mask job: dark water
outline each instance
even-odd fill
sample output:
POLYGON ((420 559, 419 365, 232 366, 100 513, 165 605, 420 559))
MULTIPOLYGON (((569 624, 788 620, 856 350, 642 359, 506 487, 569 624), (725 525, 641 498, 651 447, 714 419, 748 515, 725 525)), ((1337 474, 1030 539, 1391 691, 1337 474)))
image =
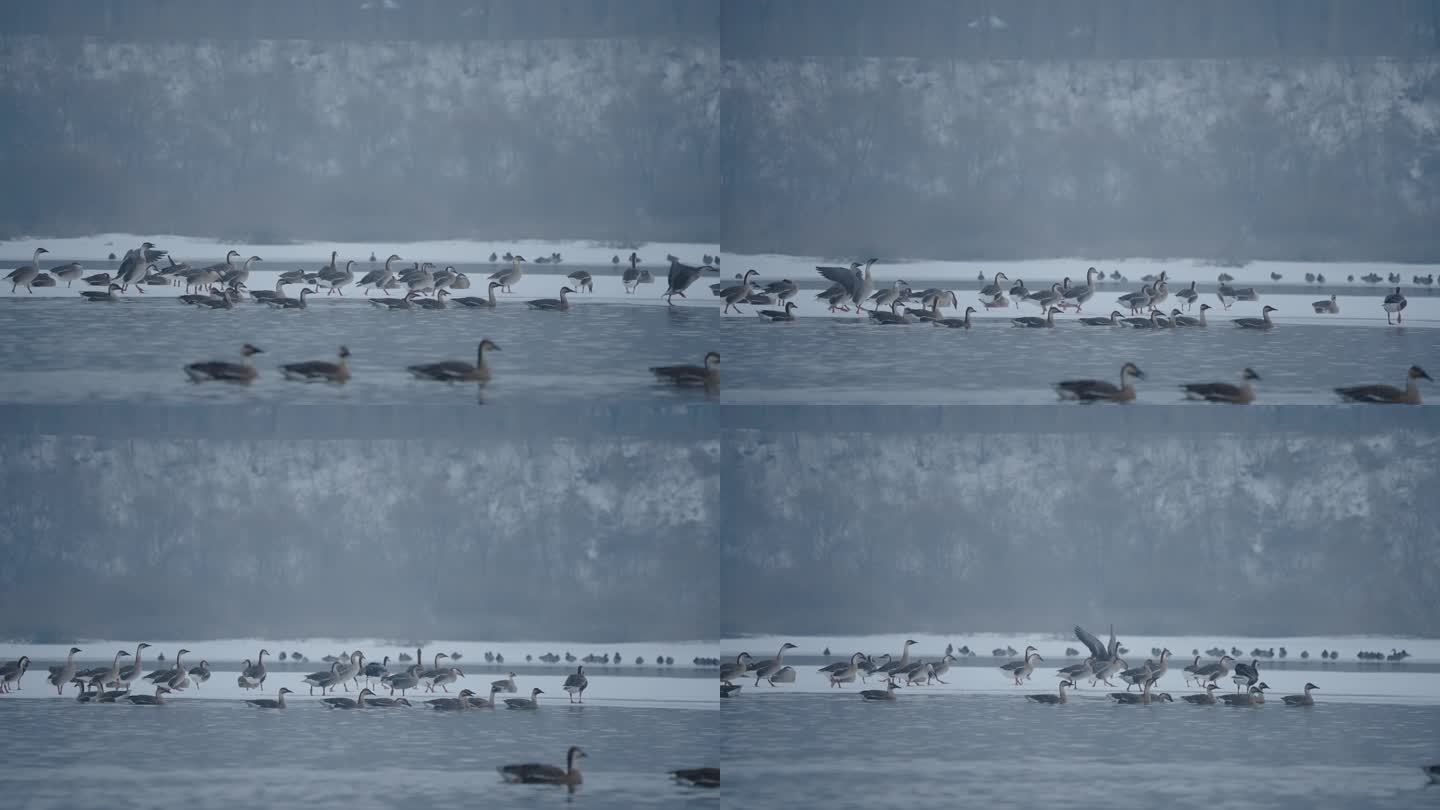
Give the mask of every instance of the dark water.
MULTIPOLYGON (((96 305, 71 298, 0 299, 6 341, 0 345, 0 372, 5 378, 3 397, 12 402, 138 401, 143 402, 273 402, 343 404, 407 404, 474 400, 475 386, 450 386, 414 380, 404 369, 407 365, 453 359, 474 362, 477 342, 488 337, 502 348, 488 357, 495 377, 485 388, 486 401, 689 400, 695 395, 655 384, 648 366, 700 362, 706 352, 717 348, 717 318, 708 306, 637 306, 572 296, 570 312, 537 312, 522 304, 527 298, 555 296, 549 289, 538 295, 516 295, 489 311, 451 305, 442 311, 383 312, 355 297, 312 304, 306 311, 277 311, 247 302, 225 312, 181 305, 172 297, 96 305), (248 341, 266 352, 255 359, 261 378, 248 387, 189 384, 181 369, 187 363, 212 359, 239 360, 239 347, 248 341), (353 379, 342 387, 284 382, 276 369, 281 363, 333 358, 341 342, 350 348, 353 379)), ((663 289, 641 287, 649 304, 663 289)), ((484 295, 473 288, 459 295, 484 295)))
MULTIPOLYGON (((1239 329, 1217 317, 1209 328, 1153 331, 1081 326, 1067 322, 1054 329, 1020 329, 1004 321, 979 321, 968 331, 917 324, 909 326, 880 326, 865 318, 803 318, 791 323, 772 324, 759 317, 722 319, 719 332, 725 355, 724 400, 739 402, 825 402, 980 404, 1048 403, 1057 400, 1051 385, 1060 380, 1090 378, 1117 381, 1121 364, 1134 361, 1149 377, 1137 384, 1137 403, 1170 404, 1184 402, 1177 385, 1190 382, 1237 381, 1242 368, 1252 367, 1263 377, 1257 388, 1257 403, 1312 404, 1339 402, 1331 390, 1336 386, 1381 383, 1403 387, 1405 370, 1412 364, 1434 365, 1440 357, 1440 330, 1424 328, 1391 329, 1289 324, 1265 333, 1239 329)), ((1421 392, 1440 402, 1440 390, 1429 384, 1421 392)))
POLYGON ((0 702, 0 795, 6 808, 63 808, 222 807, 226 806, 386 808, 401 807, 548 806, 564 802, 596 807, 675 806, 718 799, 718 792, 681 787, 668 778, 666 770, 716 764, 720 730, 712 712, 653 709, 591 708, 561 705, 534 712, 439 713, 422 709, 334 712, 312 705, 293 705, 285 711, 256 711, 234 701, 178 701, 164 707, 86 706, 67 700, 13 700, 0 702), (562 764, 569 745, 581 745, 590 756, 579 761, 585 782, 572 797, 559 787, 503 784, 495 768, 515 762, 562 764))
POLYGON ((1274 808, 1433 806, 1440 796, 1425 788, 1419 765, 1435 761, 1440 707, 1363 704, 1323 705, 1304 710, 1268 704, 1258 710, 1184 705, 1122 706, 1088 695, 1063 706, 1041 706, 1011 697, 911 694, 893 703, 865 703, 855 695, 785 695, 761 700, 747 695, 722 702, 723 757, 728 794, 763 797, 774 806, 872 807, 896 801, 923 806, 1274 808))

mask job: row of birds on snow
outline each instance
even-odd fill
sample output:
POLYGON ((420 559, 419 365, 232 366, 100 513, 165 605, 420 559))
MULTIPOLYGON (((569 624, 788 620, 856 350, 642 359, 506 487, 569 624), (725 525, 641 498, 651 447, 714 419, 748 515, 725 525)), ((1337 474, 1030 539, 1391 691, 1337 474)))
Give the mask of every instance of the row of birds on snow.
MULTIPOLYGON (((1152 651, 1154 657, 1133 668, 1127 662, 1112 628, 1107 644, 1079 626, 1074 627, 1075 635, 1091 654, 1080 663, 1057 669, 1058 691, 1025 695, 1029 701, 1045 704, 1065 704, 1068 700, 1067 691, 1087 680, 1092 688, 1101 683, 1114 689, 1113 677, 1127 684, 1126 691, 1107 695, 1118 704, 1147 705, 1175 700, 1169 692, 1154 692, 1154 688, 1170 669, 1171 652, 1168 648, 1152 651)), ((817 669, 834 689, 873 677, 884 678, 886 688, 861 690, 861 700, 894 702, 902 685, 909 687, 941 683, 957 658, 949 649, 938 662, 911 657, 911 647, 919 642, 906 639, 898 659, 886 654, 877 658, 858 651, 845 662, 832 663, 817 669)), ((1203 663, 1199 653, 1182 671, 1186 683, 1201 691, 1180 697, 1185 702, 1197 705, 1261 706, 1265 703, 1265 691, 1271 687, 1260 679, 1258 655, 1247 664, 1220 650, 1217 661, 1203 663), (1235 694, 1215 694, 1227 677, 1235 685, 1235 694)), ((720 667, 721 697, 734 697, 744 687, 737 680, 754 676, 756 687, 763 680, 772 686, 796 682, 797 670, 783 662, 785 652, 798 646, 786 641, 772 659, 757 660, 744 651, 720 667)), ((999 666, 1000 672, 1016 686, 1024 685, 1044 659, 1034 646, 1027 646, 1022 657, 999 666)), ((1301 694, 1285 695, 1281 701, 1287 706, 1314 706, 1312 692, 1320 688, 1307 681, 1301 694)))

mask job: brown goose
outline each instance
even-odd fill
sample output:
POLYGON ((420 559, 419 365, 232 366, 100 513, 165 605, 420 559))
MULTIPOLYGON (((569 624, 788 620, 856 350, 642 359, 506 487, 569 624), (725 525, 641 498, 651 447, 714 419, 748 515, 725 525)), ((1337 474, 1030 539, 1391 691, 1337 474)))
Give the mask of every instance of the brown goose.
POLYGON ((500 347, 487 338, 478 343, 476 364, 460 361, 444 361, 407 367, 408 371, 417 378, 445 382, 488 382, 491 378, 491 370, 486 362, 486 350, 500 351, 500 347))
POLYGON ((1026 696, 1028 700, 1039 703, 1053 705, 1067 703, 1066 689, 1075 685, 1071 680, 1062 680, 1059 684, 1058 695, 1049 693, 1031 694, 1026 696))
POLYGON ((350 377, 349 361, 350 353, 347 347, 342 345, 338 352, 338 362, 318 361, 309 361, 282 365, 281 368, 285 379, 306 382, 329 382, 339 384, 345 383, 350 377))
POLYGON ((1418 384, 1419 379, 1434 380, 1420 366, 1411 366, 1407 374, 1407 384, 1404 390, 1395 387, 1382 384, 1335 388, 1336 393, 1343 399, 1350 402, 1380 404, 1407 404, 1418 405, 1422 402, 1418 384))
POLYGON ((1145 379, 1145 375, 1135 364, 1127 362, 1121 367, 1121 381, 1118 386, 1107 381, 1099 380, 1073 380, 1058 382, 1055 387, 1060 399, 1084 402, 1109 401, 1116 402, 1127 402, 1135 400, 1136 391, 1129 378, 1145 379))
POLYGON ((282 709, 286 708, 284 696, 292 693, 292 690, 282 687, 278 692, 276 699, 268 699, 264 698, 256 699, 248 699, 243 702, 246 704, 257 708, 278 709, 282 709))
POLYGON ((1252 382, 1261 380, 1260 376, 1252 369, 1247 367, 1242 371, 1242 382, 1238 385, 1221 382, 1185 384, 1181 386, 1185 393, 1187 399, 1200 400, 1219 403, 1248 404, 1254 400, 1255 394, 1252 382))
POLYGON ((720 354, 712 351, 705 355, 703 366, 685 365, 650 367, 650 371, 658 380, 679 385, 700 385, 711 386, 719 383, 720 354))
POLYGON ((185 366, 184 370, 192 382, 216 381, 248 384, 259 375, 250 359, 254 354, 264 353, 261 349, 247 343, 242 346, 241 353, 244 360, 240 363, 221 361, 209 361, 193 363, 185 366))

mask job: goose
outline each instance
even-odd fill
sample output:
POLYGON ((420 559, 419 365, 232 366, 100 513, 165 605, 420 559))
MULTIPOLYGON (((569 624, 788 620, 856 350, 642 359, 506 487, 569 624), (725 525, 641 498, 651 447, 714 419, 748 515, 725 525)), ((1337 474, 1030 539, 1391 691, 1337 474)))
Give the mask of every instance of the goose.
POLYGON ((130 652, 121 649, 115 655, 110 666, 100 666, 76 672, 73 676, 72 681, 83 687, 83 683, 92 682, 101 687, 105 685, 118 682, 121 669, 119 661, 120 657, 130 657, 130 652))
POLYGON ((850 311, 849 305, 850 293, 847 288, 842 285, 836 284, 816 295, 816 300, 825 301, 829 312, 844 311, 850 311))
POLYGON ((593 276, 587 271, 580 270, 569 273, 566 277, 572 280, 575 284, 577 290, 587 292, 593 292, 593 276))
POLYGON ((720 669, 720 680, 725 681, 729 681, 749 671, 750 667, 749 662, 752 656, 747 652, 742 652, 737 655, 735 662, 726 662, 721 664, 720 669))
POLYGON ((210 666, 207 660, 202 659, 199 665, 190 669, 188 673, 198 692, 200 684, 206 683, 210 679, 211 673, 210 666))
POLYGON ((1077 312, 1081 311, 1083 307, 1095 294, 1095 278, 1099 273, 1094 267, 1090 267, 1087 271, 1085 286, 1067 287, 1062 294, 1062 302, 1074 301, 1077 312))
POLYGON ((77 653, 82 652, 81 648, 71 646, 66 661, 63 665, 50 666, 48 679, 49 683, 57 688, 57 694, 63 694, 63 688, 75 676, 76 668, 74 658, 77 653))
POLYGON ((310 687, 310 693, 313 697, 313 689, 317 687, 322 688, 322 696, 341 681, 339 677, 341 665, 340 661, 334 661, 329 670, 311 673, 301 680, 310 687))
POLYGON ((1129 317, 1121 319, 1121 323, 1136 329, 1156 329, 1160 328, 1160 324, 1158 320, 1158 315, 1155 310, 1151 310, 1148 316, 1140 317, 1129 317))
POLYGON ((489 275, 490 280, 499 281, 505 292, 510 293, 513 285, 519 281, 524 275, 523 270, 520 265, 528 260, 516 254, 510 257, 511 267, 489 275))
POLYGON ((132 683, 141 676, 143 669, 143 650, 151 646, 146 642, 139 643, 133 656, 133 663, 122 668, 118 671, 117 678, 112 682, 114 686, 128 691, 132 683))
POLYGON ((567 677, 562 687, 565 692, 569 693, 572 702, 578 702, 583 703, 583 693, 588 686, 588 679, 583 672, 583 666, 579 666, 576 673, 567 677))
POLYGON ((660 381, 680 385, 703 385, 710 388, 719 384, 720 354, 712 351, 706 353, 702 365, 679 365, 650 367, 649 371, 660 381))
POLYGON ((102 273, 93 274, 82 279, 82 283, 91 286, 106 286, 112 282, 111 274, 107 272, 100 272, 102 273))
POLYGON ((955 328, 970 329, 972 325, 971 320, 971 315, 976 312, 975 307, 967 307, 963 317, 959 318, 952 317, 948 318, 938 318, 934 319, 934 324, 950 328, 955 328))
POLYGON ((949 672, 952 663, 958 660, 953 654, 946 653, 938 663, 930 664, 927 665, 927 685, 931 679, 944 685, 949 684, 940 677, 949 672))
POLYGON ((413 310, 414 306, 413 302, 420 293, 413 291, 409 291, 402 298, 398 299, 385 298, 383 299, 370 299, 370 303, 379 308, 391 311, 404 310, 413 310))
POLYGON ((729 698, 737 694, 742 690, 743 686, 725 682, 721 682, 720 695, 723 698, 729 698))
POLYGON ((900 659, 889 661, 874 670, 875 674, 883 675, 887 677, 908 668, 910 661, 910 648, 919 642, 912 639, 907 639, 902 646, 902 654, 900 659))
POLYGON ((15 661, 0 667, 0 693, 7 693, 11 691, 19 691, 20 680, 28 669, 31 660, 28 655, 23 655, 15 661))
POLYGON ((497 768, 505 782, 520 784, 540 784, 563 785, 573 787, 583 782, 582 774, 574 763, 577 758, 584 758, 588 756, 579 746, 569 746, 566 755, 566 765, 563 769, 554 765, 530 763, 506 765, 497 768))
POLYGON ((306 297, 317 292, 314 288, 306 287, 301 290, 298 298, 294 298, 283 296, 265 299, 263 302, 273 309, 298 309, 303 310, 308 308, 306 297))
POLYGON ((1108 695, 1120 705, 1149 705, 1156 702, 1173 702, 1173 698, 1169 693, 1163 692, 1153 695, 1151 690, 1152 682, 1148 681, 1144 684, 1142 692, 1137 694, 1128 692, 1112 693, 1108 695))
POLYGON ((1198 298, 1198 293, 1196 290, 1196 283, 1193 279, 1189 287, 1176 293, 1176 297, 1184 302, 1186 310, 1192 308, 1195 302, 1198 298))
POLYGON ((397 690, 401 691, 403 697, 405 692, 418 686, 420 682, 421 667, 418 663, 401 672, 382 677, 382 684, 390 690, 391 696, 397 690))
POLYGON ((1037 316, 1031 316, 1019 317, 1011 319, 1011 324, 1017 327, 1034 328, 1054 328, 1054 316, 1062 311, 1058 308, 1053 306, 1048 309, 1046 318, 1041 318, 1037 316))
POLYGON ((1038 703, 1052 705, 1067 703, 1066 689, 1076 685, 1071 681, 1066 679, 1059 682, 1058 695, 1046 693, 1038 694, 1032 694, 1025 696, 1029 700, 1038 703))
POLYGON ((914 319, 908 315, 899 313, 894 310, 898 303, 891 305, 892 309, 888 312, 881 309, 874 309, 869 312, 869 316, 881 325, 906 325, 914 323, 914 319))
POLYGON ((350 691, 344 682, 353 681, 358 686, 358 677, 363 668, 364 654, 357 649, 347 656, 343 654, 337 659, 340 664, 337 681, 346 691, 350 691))
POLYGON ((716 767, 705 767, 669 771, 670 775, 678 782, 696 787, 715 788, 720 787, 720 769, 716 767))
POLYGON ((247 683, 254 684, 250 688, 262 688, 268 674, 267 668, 264 662, 264 657, 270 653, 266 648, 259 651, 256 661, 253 665, 248 664, 242 671, 241 678, 247 683))
POLYGON ((1083 662, 1059 669, 1058 673, 1063 680, 1069 680, 1072 687, 1077 688, 1080 680, 1086 678, 1093 678, 1095 659, 1093 655, 1088 657, 1083 662))
POLYGON ((411 707, 412 705, 406 698, 402 697, 398 698, 382 697, 372 697, 367 700, 367 707, 382 708, 386 708, 411 707))
POLYGON ((414 298, 413 303, 423 309, 428 310, 442 310, 446 308, 445 303, 445 298, 451 294, 447 289, 439 289, 435 294, 434 299, 414 298))
POLYGON ((443 669, 433 677, 427 691, 432 691, 436 687, 442 688, 442 692, 448 693, 447 684, 456 682, 457 678, 464 677, 463 671, 460 667, 452 666, 443 669))
POLYGON ((1299 695, 1287 695, 1282 697, 1283 703, 1288 706, 1314 706, 1314 700, 1311 692, 1319 688, 1312 683, 1307 682, 1304 687, 1304 693, 1299 695))
POLYGON ((1262 318, 1240 318, 1233 321, 1239 328, 1262 330, 1269 330, 1273 328, 1274 324, 1270 317, 1270 313, 1279 310, 1271 305, 1266 305, 1262 311, 1262 318))
MULTIPOLYGON (((1042 312, 1052 308, 1056 308, 1062 299, 1061 284, 1056 282, 1051 288, 1030 293, 1024 300, 1036 304, 1041 308, 1042 312)), ((996 296, 998 301, 1004 296, 996 296)))
POLYGON ((504 692, 513 693, 517 692, 516 677, 516 673, 510 672, 506 678, 500 679, 492 682, 491 686, 504 692))
POLYGON ((1217 297, 1225 309, 1229 309, 1233 301, 1259 301, 1259 294, 1252 288, 1234 288, 1222 282, 1217 289, 1217 297))
POLYGON ((1120 296, 1118 302, 1129 309, 1131 315, 1135 315, 1151 306, 1154 295, 1154 288, 1147 284, 1137 292, 1128 293, 1120 296))
POLYGON ((775 296, 777 301, 784 302, 798 294, 799 290, 799 286, 791 280, 787 279, 768 283, 764 289, 765 293, 775 296))
POLYGON ((392 253, 385 261, 383 268, 368 271, 360 280, 357 286, 366 288, 365 296, 372 289, 379 289, 388 296, 387 284, 394 276, 394 272, 391 266, 392 262, 401 260, 401 257, 392 253))
POLYGON ((277 279, 274 290, 257 290, 250 293, 251 297, 256 304, 263 304, 272 301, 286 298, 284 287, 297 282, 291 278, 288 274, 283 274, 277 279))
POLYGON ((343 697, 324 697, 321 702, 328 708, 335 709, 361 709, 367 707, 366 698, 375 695, 368 687, 361 690, 355 698, 343 697))
POLYGON ((1022 660, 1014 661, 1002 665, 1001 669, 1013 677, 1015 685, 1020 685, 1023 680, 1028 680, 1033 672, 1035 663, 1044 660, 1033 646, 1027 646, 1025 654, 1022 660))
POLYGON ((278 691, 276 699, 268 699, 264 698, 252 699, 247 699, 242 702, 253 707, 265 709, 285 709, 286 705, 284 695, 294 693, 289 688, 281 687, 278 691))
POLYGON ((491 370, 486 361, 486 351, 500 351, 500 347, 486 337, 478 345, 475 365, 462 361, 444 361, 406 367, 408 371, 418 379, 446 382, 487 382, 492 378, 491 370))
POLYGON ((72 287, 74 281, 80 279, 84 272, 82 265, 78 262, 72 262, 51 268, 49 272, 59 281, 65 281, 68 288, 72 287))
POLYGON ((1187 399, 1219 403, 1248 404, 1255 399, 1255 391, 1252 383, 1261 380, 1260 376, 1252 369, 1247 367, 1243 370, 1240 385, 1221 382, 1184 384, 1180 386, 1187 399))
POLYGON ((912 291, 908 283, 903 280, 896 280, 890 288, 876 291, 868 299, 872 305, 872 312, 883 307, 892 307, 909 299, 912 295, 912 291))
POLYGON ((155 695, 139 694, 126 695, 125 699, 132 704, 137 705, 148 705, 153 706, 164 705, 163 695, 171 691, 167 686, 161 685, 156 687, 155 695))
POLYGON ((1084 402, 1110 401, 1115 402, 1129 402, 1135 399, 1136 391, 1130 379, 1144 380, 1146 375, 1135 364, 1128 362, 1121 367, 1119 385, 1101 380, 1075 380, 1061 381, 1054 386, 1060 399, 1084 402))
POLYGON ((1232 680, 1236 685, 1237 694, 1243 688, 1253 687, 1259 682, 1258 659, 1252 659, 1250 665, 1242 662, 1235 664, 1232 680))
POLYGON ((141 243, 140 248, 128 250, 115 274, 115 279, 126 291, 131 284, 136 285, 139 292, 144 292, 141 282, 149 273, 151 263, 159 259, 166 252, 153 250, 155 246, 151 242, 146 241, 141 243))
POLYGON ((317 285, 328 288, 327 296, 333 293, 339 293, 343 298, 343 287, 352 283, 355 276, 353 269, 355 262, 351 260, 347 261, 344 270, 336 270, 335 265, 335 259, 339 252, 332 252, 331 265, 318 274, 317 285))
POLYGON ((47 248, 39 247, 32 252, 32 259, 30 263, 19 267, 11 271, 5 278, 12 282, 12 294, 16 292, 19 286, 25 286, 28 292, 33 294, 32 286, 40 273, 39 264, 39 256, 49 252, 47 248))
POLYGON ((739 308, 739 303, 747 303, 753 288, 753 283, 749 277, 749 273, 755 271, 748 271, 741 283, 727 288, 721 291, 720 296, 724 305, 722 309, 722 315, 726 313, 733 307, 737 313, 743 313, 739 308))
POLYGON ((1080 324, 1088 326, 1119 326, 1122 314, 1117 310, 1111 313, 1109 317, 1086 317, 1078 319, 1080 324))
POLYGON ((452 301, 468 308, 482 308, 495 309, 497 302, 495 295, 495 288, 503 286, 498 282, 492 281, 488 283, 488 297, 484 298, 471 296, 455 298, 452 301))
POLYGON ((487 708, 492 709, 496 708, 496 695, 502 690, 492 685, 490 691, 488 699, 475 696, 468 699, 472 708, 487 708))
POLYGON ((308 361, 281 365, 284 378, 288 380, 306 382, 328 382, 343 385, 350 377, 349 359, 350 353, 347 347, 343 345, 338 349, 338 361, 333 363, 328 361, 308 361))
POLYGON ((1182 696, 1182 700, 1193 705, 1214 705, 1218 702, 1213 693, 1217 689, 1219 688, 1218 684, 1212 682, 1205 685, 1203 692, 1191 695, 1186 695, 1182 696))
POLYGON ((869 297, 873 290, 872 266, 879 260, 872 257, 864 262, 862 271, 860 262, 852 262, 849 268, 826 266, 817 266, 816 271, 824 278, 844 288, 848 293, 857 315, 861 313, 861 303, 869 297))
POLYGON ((667 277, 667 291, 660 296, 665 298, 668 305, 673 305, 673 296, 678 295, 686 297, 685 292, 700 276, 706 268, 688 265, 675 261, 671 261, 667 277))
POLYGON ((509 698, 505 699, 505 703, 508 709, 521 710, 534 710, 539 708, 538 696, 545 693, 537 687, 532 689, 530 698, 509 698))
POLYGON ((438 698, 427 700, 425 704, 436 711, 460 711, 472 708, 473 690, 463 689, 456 697, 438 698))
POLYGON ((87 301, 113 303, 121 300, 121 296, 118 294, 121 289, 119 284, 110 283, 106 292, 90 291, 80 291, 80 295, 87 301))
POLYGON ((1397 286, 1392 294, 1386 296, 1382 303, 1382 307, 1387 315, 1387 324, 1391 324, 1391 314, 1395 315, 1395 323, 1403 323, 1403 310, 1407 307, 1408 303, 1406 298, 1401 292, 1401 288, 1397 286))
POLYGON ((1119 673, 1119 677, 1128 684, 1126 692, 1132 686, 1139 685, 1143 686, 1152 680, 1151 676, 1156 664, 1151 660, 1147 659, 1141 666, 1124 670, 1119 673))
POLYGON ((1411 366, 1407 373, 1407 381, 1405 389, 1380 384, 1335 388, 1335 392, 1344 400, 1349 402, 1379 404, 1408 404, 1417 405, 1421 404, 1421 396, 1418 383, 1419 379, 1434 380, 1420 366, 1411 366))
POLYGON ((1226 705, 1245 707, 1264 705, 1264 690, 1269 688, 1267 684, 1262 682, 1249 688, 1247 692, 1242 694, 1228 694, 1219 697, 1226 705))
POLYGON ((237 268, 232 267, 220 275, 219 283, 230 286, 242 286, 247 282, 251 272, 250 268, 252 263, 258 261, 264 261, 259 256, 251 256, 244 261, 241 267, 237 268))
POLYGON ((852 655, 848 665, 844 663, 836 663, 823 668, 819 671, 825 672, 832 688, 848 683, 852 683, 856 680, 859 670, 859 662, 866 657, 864 653, 858 652, 852 655))
POLYGON ((1230 663, 1235 660, 1230 655, 1222 655, 1217 662, 1205 665, 1197 669, 1194 674, 1197 680, 1211 682, 1217 681, 1230 674, 1230 663))
POLYGON ((793 644, 785 641, 779 649, 775 658, 762 661, 757 664, 753 670, 756 677, 755 687, 759 685, 760 680, 773 677, 783 666, 783 655, 786 650, 798 648, 793 644))
POLYGON ((1200 663, 1201 656, 1196 654, 1192 663, 1183 668, 1186 680, 1188 686, 1192 681, 1198 684, 1198 679, 1195 678, 1195 673, 1200 667, 1200 663))
POLYGON ((367 686, 369 686, 371 681, 375 679, 381 679, 390 674, 388 670, 389 656, 384 657, 383 662, 371 662, 366 665, 362 674, 367 678, 367 686))
MULTIPOLYGON (((995 273, 992 282, 981 287, 978 294, 982 296, 994 297, 1001 294, 1005 291, 1000 282, 1009 280, 1005 273, 1002 271, 995 273)), ((1016 285, 1023 290, 1023 281, 1016 285)), ((1012 289, 1010 294, 1014 295, 1014 290, 1012 289)))
POLYGON ((1154 286, 1150 306, 1157 307, 1169 298, 1168 285, 1166 278, 1166 274, 1163 270, 1158 281, 1154 286))
POLYGON ((199 308, 220 309, 229 310, 234 308, 234 304, 240 300, 240 293, 237 288, 231 287, 224 290, 218 294, 213 294, 193 303, 199 308))
POLYGON ((1023 279, 1018 279, 1014 285, 1012 285, 1009 291, 1009 296, 1017 302, 1016 306, 1018 307, 1018 302, 1026 300, 1029 296, 1031 292, 1027 287, 1023 279))
POLYGON ((1337 296, 1333 293, 1328 300, 1321 300, 1312 302, 1312 306, 1315 314, 1338 314, 1339 310, 1337 296))
POLYGON ((1208 304, 1201 304, 1199 317, 1197 318, 1180 314, 1178 309, 1171 311, 1171 321, 1174 326, 1179 327, 1207 327, 1206 312, 1212 307, 1208 304))
POLYGON ((758 310, 757 315, 763 320, 768 320, 771 322, 794 322, 796 319, 792 312, 798 306, 792 301, 786 301, 783 310, 758 310))
POLYGON ((242 362, 238 363, 223 361, 206 361, 185 365, 184 370, 191 382, 198 383, 208 381, 216 381, 248 384, 259 375, 251 360, 252 356, 264 351, 246 342, 241 348, 242 362))
POLYGON ((171 691, 182 691, 190 686, 189 671, 183 664, 182 656, 191 652, 187 649, 182 649, 177 652, 175 659, 175 665, 166 682, 171 691))
POLYGON ((888 680, 885 690, 863 690, 859 693, 862 700, 869 701, 888 701, 892 702, 896 700, 895 691, 902 688, 892 680, 888 680))
POLYGON ((560 291, 558 299, 539 299, 528 301, 527 305, 536 310, 555 311, 567 311, 570 307, 568 300, 567 295, 576 292, 568 286, 563 286, 560 291))
POLYGON ((436 290, 435 275, 432 270, 434 263, 426 262, 417 262, 414 268, 400 273, 397 279, 398 283, 404 285, 408 292, 419 295, 436 290))
POLYGON ((633 293, 638 286, 640 277, 640 271, 638 268, 639 258, 632 252, 629 261, 630 265, 622 274, 622 285, 627 294, 633 293))

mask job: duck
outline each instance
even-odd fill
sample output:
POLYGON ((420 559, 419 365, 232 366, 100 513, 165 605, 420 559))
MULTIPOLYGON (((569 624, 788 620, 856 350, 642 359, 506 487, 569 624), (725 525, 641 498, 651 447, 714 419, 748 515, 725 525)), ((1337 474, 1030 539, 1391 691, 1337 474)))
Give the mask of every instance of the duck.
POLYGON ((1122 366, 1120 373, 1120 382, 1118 386, 1107 381, 1088 379, 1063 381, 1055 384, 1055 389, 1061 400, 1088 402, 1108 401, 1113 402, 1129 402, 1135 400, 1136 392, 1131 379, 1144 380, 1146 375, 1134 363, 1128 362, 1122 366))
POLYGON ((1391 386, 1379 384, 1336 388, 1335 392, 1344 400, 1348 402, 1376 404, 1404 404, 1419 405, 1422 401, 1418 383, 1420 379, 1433 380, 1424 369, 1418 366, 1411 366, 1407 373, 1407 382, 1404 390, 1391 386))
POLYGON ((566 751, 566 768, 545 764, 526 763, 501 766, 498 770, 505 782, 521 784, 543 784, 575 786, 583 782, 582 774, 574 763, 576 759, 589 756, 579 747, 571 745, 566 751))
POLYGON ((281 365, 281 369, 285 379, 306 382, 328 382, 342 385, 350 379, 349 357, 351 352, 342 344, 338 351, 338 361, 333 363, 328 361, 308 361, 281 365))
POLYGON ((1037 316, 1028 316, 1015 318, 1011 319, 1011 324, 1017 327, 1032 328, 1054 328, 1054 316, 1062 311, 1059 308, 1051 306, 1047 311, 1047 315, 1044 319, 1037 316))
POLYGON ((1408 303, 1407 299, 1401 292, 1401 288, 1397 286, 1392 294, 1386 296, 1382 303, 1382 307, 1386 313, 1387 317, 1387 324, 1392 324, 1391 315, 1395 316, 1393 323, 1403 323, 1403 310, 1407 307, 1408 303))
POLYGON ((761 310, 756 313, 763 320, 768 320, 771 322, 794 322, 796 319, 792 312, 798 306, 792 301, 785 301, 783 310, 761 310))
POLYGON ((567 311, 570 307, 567 296, 576 292, 568 286, 563 286, 560 291, 558 299, 539 299, 528 301, 527 305, 536 310, 555 311, 567 311))
POLYGON ((267 709, 286 709, 285 695, 294 693, 289 688, 281 687, 278 691, 276 699, 271 699, 265 698, 247 699, 243 701, 246 705, 258 708, 267 709))
POLYGON ((708 388, 719 384, 720 353, 711 351, 706 354, 703 360, 703 365, 679 365, 650 367, 649 371, 660 381, 680 385, 704 385, 708 388))
POLYGON ((1058 690, 1058 695, 1049 693, 1031 694, 1026 696, 1028 700, 1038 703, 1052 705, 1063 704, 1067 703, 1066 689, 1076 686, 1073 682, 1067 679, 1059 681, 1058 690))
POLYGON ((258 372, 250 360, 255 354, 264 353, 261 349, 247 342, 241 347, 242 363, 222 361, 208 361, 192 363, 185 366, 184 371, 192 382, 196 383, 214 381, 248 384, 258 377, 258 372))
POLYGON ((1287 695, 1282 697, 1283 703, 1288 706, 1313 706, 1315 702, 1311 693, 1314 690, 1319 689, 1319 687, 1308 681, 1304 687, 1303 694, 1295 695, 1287 695))
POLYGON ((418 379, 448 382, 489 382, 492 377, 491 371, 486 361, 486 351, 500 351, 500 347, 487 338, 478 343, 476 364, 472 364, 462 361, 444 361, 433 363, 410 366, 406 369, 418 379))
POLYGON ((538 696, 545 693, 537 687, 531 689, 530 698, 509 698, 505 699, 505 703, 508 709, 521 710, 534 710, 539 708, 538 696))
POLYGON ((1247 367, 1243 370, 1240 385, 1221 382, 1184 384, 1180 386, 1187 399, 1219 403, 1240 404, 1248 404, 1256 398, 1253 384, 1262 378, 1252 369, 1247 367))
POLYGON ((1279 310, 1271 305, 1267 305, 1262 309, 1262 318, 1240 318, 1233 321, 1237 327, 1248 329, 1265 330, 1271 330, 1275 325, 1270 317, 1270 313, 1279 310))
POLYGON ((1339 309, 1337 295, 1332 294, 1328 300, 1321 300, 1312 302, 1312 306, 1315 314, 1339 314, 1339 309))

